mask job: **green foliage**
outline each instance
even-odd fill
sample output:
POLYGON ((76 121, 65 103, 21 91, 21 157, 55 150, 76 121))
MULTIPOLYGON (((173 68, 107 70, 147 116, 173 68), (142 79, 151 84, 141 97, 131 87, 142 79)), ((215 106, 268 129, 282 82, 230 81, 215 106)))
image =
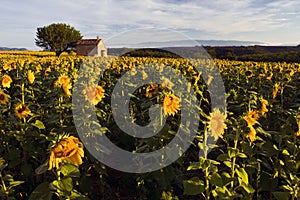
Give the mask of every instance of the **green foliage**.
MULTIPOLYGON (((0 165, 0 191, 1 199, 110 199, 240 199, 300 199, 300 193, 300 142, 295 133, 299 132, 300 112, 300 88, 300 64, 243 62, 223 60, 215 60, 224 81, 228 106, 225 133, 217 142, 212 150, 199 159, 199 154, 206 146, 204 138, 206 133, 204 123, 207 119, 201 119, 197 136, 188 151, 181 155, 181 158, 169 166, 151 173, 133 174, 117 171, 99 163, 86 149, 82 165, 78 166, 64 162, 59 169, 48 170, 50 149, 66 134, 77 136, 72 116, 72 99, 66 95, 61 87, 53 87, 60 74, 67 75, 74 83, 76 74, 83 61, 81 57, 62 56, 58 57, 38 57, 15 56, 11 58, 3 58, 0 65, 3 69, 0 79, 6 74, 12 77, 13 81, 10 88, 1 88, 9 97, 9 102, 0 105, 0 142, 0 154, 6 162, 0 165), (253 126, 256 132, 254 141, 248 139, 249 129, 244 117, 249 110, 261 111, 261 98, 268 100, 268 112, 261 116, 253 126), (32 112, 26 118, 20 119, 15 115, 14 107, 23 100, 32 112), (35 72, 35 81, 31 84, 27 79, 27 69, 35 72), (281 86, 277 94, 273 95, 275 82, 281 86), (5 70, 9 66, 14 69, 5 70), (45 75, 48 68, 52 69, 45 75)), ((179 113, 169 118, 165 126, 152 138, 137 139, 129 136, 116 127, 112 118, 110 104, 110 95, 118 79, 130 68, 152 59, 122 57, 113 61, 108 58, 100 58, 94 61, 108 66, 99 84, 105 89, 105 97, 94 109, 102 128, 94 121, 84 124, 96 130, 96 134, 105 134, 120 147, 129 151, 145 153, 164 147, 175 135, 180 121, 179 113)), ((154 61, 179 71, 191 82, 201 102, 199 112, 204 116, 210 114, 209 102, 205 84, 200 78, 196 83, 197 75, 184 59, 158 59, 154 61)), ((149 109, 151 105, 161 103, 161 96, 145 97, 146 84, 136 90, 130 100, 131 117, 141 124, 147 124, 149 120, 149 109)), ((183 130, 189 135, 189 128, 183 130)), ((174 154, 181 153, 174 150, 174 154)), ((160 85, 158 91, 162 91, 160 85)))
POLYGON ((36 45, 45 49, 46 50, 54 51, 58 56, 68 48, 70 44, 74 43, 81 39, 82 37, 79 31, 67 24, 59 23, 55 24, 53 24, 46 26, 37 28, 36 37, 35 41, 36 45))

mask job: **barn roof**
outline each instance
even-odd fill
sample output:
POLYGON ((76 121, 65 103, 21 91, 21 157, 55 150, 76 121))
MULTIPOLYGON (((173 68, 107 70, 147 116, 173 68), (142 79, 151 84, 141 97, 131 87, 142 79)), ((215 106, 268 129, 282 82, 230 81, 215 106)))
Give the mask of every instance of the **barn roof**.
POLYGON ((83 39, 79 40, 76 44, 79 45, 95 45, 99 44, 99 42, 103 39, 83 39))

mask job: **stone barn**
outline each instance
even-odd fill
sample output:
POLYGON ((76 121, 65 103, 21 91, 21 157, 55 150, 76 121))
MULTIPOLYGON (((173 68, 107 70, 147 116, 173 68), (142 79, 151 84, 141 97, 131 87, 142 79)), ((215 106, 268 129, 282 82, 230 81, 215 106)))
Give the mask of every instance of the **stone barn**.
POLYGON ((102 39, 98 38, 96 39, 83 39, 79 40, 76 44, 76 51, 77 55, 86 56, 91 56, 106 57, 107 55, 107 49, 102 39))

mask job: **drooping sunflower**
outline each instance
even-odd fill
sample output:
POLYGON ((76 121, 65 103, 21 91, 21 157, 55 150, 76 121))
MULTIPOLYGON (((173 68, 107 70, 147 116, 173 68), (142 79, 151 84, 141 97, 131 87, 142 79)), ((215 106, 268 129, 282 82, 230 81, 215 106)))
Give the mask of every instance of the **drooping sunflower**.
POLYGON ((64 162, 67 162, 72 163, 75 165, 81 165, 82 163, 82 159, 84 156, 83 144, 79 141, 79 139, 73 136, 72 136, 65 138, 60 141, 52 148, 50 152, 49 165, 48 170, 52 170, 54 168, 59 169, 60 165, 64 162))
POLYGON ((69 90, 72 89, 72 84, 69 82, 67 82, 63 84, 62 87, 63 90, 67 97, 71 97, 72 95, 71 91, 69 90))
POLYGON ((247 122, 248 126, 251 126, 257 123, 258 118, 259 120, 259 115, 257 111, 254 111, 252 110, 248 112, 246 116, 243 117, 243 119, 247 122))
POLYGON ((34 82, 35 78, 35 74, 30 70, 28 70, 27 73, 27 78, 30 84, 32 84, 34 82))
POLYGON ((67 97, 70 97, 72 94, 70 90, 72 87, 71 79, 67 76, 66 75, 63 75, 59 76, 57 80, 54 82, 54 86, 56 87, 61 86, 63 90, 67 97))
POLYGON ((296 137, 300 137, 300 115, 298 115, 296 119, 297 119, 298 130, 295 134, 296 137))
POLYGON ((2 80, 2 86, 8 88, 10 88, 12 81, 11 77, 8 75, 4 75, 3 79, 2 80))
POLYGON ((15 113, 17 117, 21 119, 27 117, 31 112, 30 110, 26 105, 22 104, 18 104, 15 108, 15 113))
POLYGON ((180 107, 180 99, 173 94, 168 94, 164 97, 163 101, 163 105, 164 113, 166 116, 170 115, 174 115, 173 116, 179 111, 180 107))
POLYGON ((280 84, 278 83, 277 82, 274 86, 274 88, 272 94, 273 99, 275 99, 277 95, 280 88, 280 84))
POLYGON ((70 78, 68 76, 64 75, 60 75, 56 81, 54 83, 55 86, 61 86, 61 85, 70 83, 70 78))
POLYGON ((6 94, 2 91, 0 91, 0 104, 6 104, 8 101, 8 95, 6 94))
POLYGON ((262 105, 260 111, 261 115, 266 115, 264 114, 268 112, 267 106, 269 105, 269 104, 267 100, 263 99, 262 98, 261 103, 262 105))
POLYGON ((251 125, 248 126, 249 130, 249 134, 248 132, 247 136, 250 140, 252 142, 256 140, 256 132, 255 128, 251 125))
POLYGON ((95 105, 96 105, 103 99, 105 95, 104 90, 101 86, 89 86, 85 88, 84 92, 90 104, 95 105))
POLYGON ((227 125, 225 123, 226 118, 226 114, 221 113, 220 110, 215 108, 211 114, 210 112, 210 116, 206 117, 210 120, 206 123, 208 124, 208 129, 211 133, 215 140, 219 137, 223 138, 222 137, 224 133, 224 130, 227 129, 227 125))
POLYGON ((168 78, 164 78, 162 81, 161 85, 162 89, 167 89, 165 88, 171 89, 172 89, 172 88, 174 85, 175 84, 171 82, 168 78))
POLYGON ((142 79, 144 80, 148 78, 148 74, 144 71, 142 71, 142 79))
POLYGON ((157 95, 158 89, 158 84, 153 83, 149 85, 146 89, 146 91, 145 96, 149 98, 153 97, 156 93, 157 95))

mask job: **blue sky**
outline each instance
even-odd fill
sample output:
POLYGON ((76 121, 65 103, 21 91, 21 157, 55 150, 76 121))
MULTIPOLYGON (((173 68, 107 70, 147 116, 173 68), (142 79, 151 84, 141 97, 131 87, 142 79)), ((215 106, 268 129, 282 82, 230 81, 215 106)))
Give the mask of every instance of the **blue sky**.
POLYGON ((0 6, 0 22, 1 26, 0 39, 0 46, 13 47, 24 47, 30 49, 40 49, 35 46, 34 40, 36 32, 36 28, 58 22, 67 23, 79 30, 85 38, 94 38, 98 35, 105 40, 113 41, 117 41, 124 44, 130 40, 137 42, 174 40, 187 38, 196 39, 235 40, 257 41, 275 45, 293 45, 300 44, 300 1, 296 0, 183 0, 76 0, 2 0, 0 6), (136 30, 146 29, 152 29, 152 31, 147 31, 131 34, 136 30), (130 39, 125 37, 130 34, 130 39), (179 34, 184 35, 180 39, 179 34), (110 39, 112 37, 116 38, 114 40, 110 39))

